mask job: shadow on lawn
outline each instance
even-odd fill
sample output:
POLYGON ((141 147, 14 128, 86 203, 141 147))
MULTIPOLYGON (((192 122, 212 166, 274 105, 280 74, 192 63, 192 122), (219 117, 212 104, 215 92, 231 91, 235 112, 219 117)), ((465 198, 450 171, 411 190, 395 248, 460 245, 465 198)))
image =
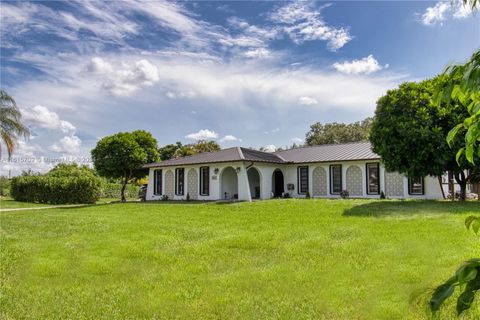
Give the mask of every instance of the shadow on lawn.
POLYGON ((480 204, 478 201, 458 202, 431 200, 409 200, 405 201, 399 200, 382 200, 358 205, 344 210, 343 215, 348 216, 382 217, 397 216, 431 215, 456 214, 462 214, 467 213, 476 214, 480 214, 480 204))

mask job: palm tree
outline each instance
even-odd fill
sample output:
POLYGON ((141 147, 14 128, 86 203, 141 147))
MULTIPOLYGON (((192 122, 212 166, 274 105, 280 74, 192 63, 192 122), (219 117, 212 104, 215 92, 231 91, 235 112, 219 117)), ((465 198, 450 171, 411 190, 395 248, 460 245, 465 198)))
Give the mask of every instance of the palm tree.
MULTIPOLYGON (((20 136, 27 138, 30 134, 29 130, 21 121, 21 114, 18 108, 14 99, 4 91, 0 89, 0 135, 7 148, 8 158, 10 158, 17 144, 17 141, 20 136)), ((0 143, 0 157, 2 153, 2 146, 0 143)))

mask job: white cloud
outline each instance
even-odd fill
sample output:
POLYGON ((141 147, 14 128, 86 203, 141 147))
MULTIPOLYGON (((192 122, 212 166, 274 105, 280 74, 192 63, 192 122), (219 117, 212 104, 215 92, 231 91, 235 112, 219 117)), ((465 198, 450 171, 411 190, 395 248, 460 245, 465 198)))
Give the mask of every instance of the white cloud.
POLYGON ((453 10, 453 18, 458 19, 463 19, 467 18, 473 14, 473 11, 471 5, 471 0, 469 2, 468 0, 466 4, 463 4, 463 1, 459 1, 459 0, 454 2, 452 10, 453 10))
POLYGON ((289 3, 281 7, 271 15, 271 20, 284 26, 283 29, 295 43, 301 43, 305 41, 322 40, 327 41, 328 50, 335 51, 341 48, 353 38, 347 28, 336 28, 328 25, 321 16, 321 10, 329 5, 324 6, 319 9, 314 8, 315 3, 297 0, 289 3))
POLYGON ((274 129, 268 131, 264 131, 265 135, 266 134, 276 133, 280 131, 280 128, 276 127, 278 128, 274 128, 274 129))
POLYGON ((337 71, 348 74, 370 74, 378 71, 384 68, 388 67, 388 65, 382 66, 377 61, 372 55, 367 56, 369 57, 365 57, 359 60, 347 61, 340 63, 334 63, 333 66, 337 71))
POLYGON ((195 92, 191 91, 185 92, 181 92, 183 91, 177 92, 167 91, 165 95, 171 99, 177 99, 188 98, 192 98, 196 96, 195 92))
POLYGON ((244 56, 248 57, 249 58, 265 58, 270 57, 271 54, 269 50, 264 48, 258 48, 254 49, 251 49, 245 52, 244 51, 244 56))
POLYGON ((71 136, 66 136, 61 139, 57 142, 49 147, 49 150, 54 152, 66 154, 78 154, 80 150, 81 143, 81 139, 74 135, 69 135, 71 136))
POLYGON ((302 144, 304 143, 304 139, 298 138, 299 137, 295 137, 291 139, 291 142, 297 144, 302 144))
POLYGON ((123 96, 127 96, 139 89, 139 88, 151 86, 160 79, 157 67, 145 59, 142 59, 130 64, 124 62, 119 67, 115 67, 110 63, 99 57, 94 57, 86 67, 87 71, 96 75, 101 79, 103 88, 114 95, 123 96))
POLYGON ((436 5, 432 7, 428 7, 425 12, 421 17, 422 23, 425 25, 434 25, 438 23, 442 24, 445 19, 445 15, 446 13, 450 8, 450 4, 447 2, 440 1, 436 5))
POLYGON ((220 142, 227 142, 240 141, 242 140, 232 135, 228 135, 224 136, 221 140, 220 138, 220 142))
POLYGON ((57 113, 51 111, 46 107, 39 105, 33 107, 28 109, 22 109, 22 116, 25 121, 39 127, 49 129, 60 130, 66 133, 71 132, 76 130, 75 126, 69 122, 64 120, 61 120, 57 113))
POLYGON ((427 8, 420 18, 423 24, 429 26, 433 26, 438 24, 443 25, 444 21, 446 21, 448 17, 452 17, 454 19, 464 19, 470 17, 473 13, 471 5, 471 0, 468 0, 466 4, 461 0, 455 0, 451 1, 440 1, 435 4, 435 6, 427 8))
POLYGON ((268 152, 275 152, 277 148, 276 147, 275 145, 271 144, 269 145, 265 145, 267 146, 263 147, 263 151, 268 152))
POLYGON ((317 99, 307 96, 303 96, 298 99, 298 100, 300 104, 305 105, 314 105, 318 104, 318 103, 317 99))
POLYGON ((214 131, 213 131, 206 129, 202 129, 195 133, 191 133, 186 136, 185 137, 185 138, 193 140, 211 140, 216 139, 218 138, 218 134, 214 131))

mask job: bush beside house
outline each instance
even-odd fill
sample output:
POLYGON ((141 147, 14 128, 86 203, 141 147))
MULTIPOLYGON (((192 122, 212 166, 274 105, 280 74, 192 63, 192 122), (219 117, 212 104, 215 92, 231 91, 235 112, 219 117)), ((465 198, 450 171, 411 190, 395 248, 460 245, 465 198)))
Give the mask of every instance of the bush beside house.
POLYGON ((95 203, 99 198, 101 194, 101 180, 96 176, 92 170, 86 167, 80 167, 75 164, 72 165, 60 164, 45 175, 29 175, 14 177, 11 182, 11 195, 14 200, 28 202, 33 202, 55 204, 74 204, 95 203))

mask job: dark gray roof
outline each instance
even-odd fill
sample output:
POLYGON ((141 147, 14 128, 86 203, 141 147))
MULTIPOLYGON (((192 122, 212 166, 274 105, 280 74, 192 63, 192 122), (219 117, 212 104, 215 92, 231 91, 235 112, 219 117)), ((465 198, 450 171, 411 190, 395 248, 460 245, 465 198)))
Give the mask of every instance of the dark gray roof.
POLYGON ((361 142, 338 144, 324 145, 298 148, 275 152, 274 154, 281 156, 285 161, 290 162, 299 163, 322 162, 350 161, 355 160, 377 160, 381 158, 372 151, 370 142, 366 141, 361 142))
POLYGON ((371 150, 371 146, 369 142, 355 142, 357 143, 336 144, 297 148, 271 153, 240 147, 234 147, 212 152, 207 152, 185 157, 172 159, 161 162, 148 164, 144 166, 145 168, 156 167, 177 166, 199 164, 244 161, 254 162, 281 163, 287 164, 292 163, 330 162, 360 160, 377 160, 381 158, 371 150))
POLYGON ((144 166, 145 168, 153 167, 176 166, 198 164, 243 161, 260 162, 283 163, 283 159, 279 156, 274 154, 240 147, 234 147, 230 148, 224 149, 218 151, 202 153, 195 155, 172 159, 161 162, 148 164, 144 166))

